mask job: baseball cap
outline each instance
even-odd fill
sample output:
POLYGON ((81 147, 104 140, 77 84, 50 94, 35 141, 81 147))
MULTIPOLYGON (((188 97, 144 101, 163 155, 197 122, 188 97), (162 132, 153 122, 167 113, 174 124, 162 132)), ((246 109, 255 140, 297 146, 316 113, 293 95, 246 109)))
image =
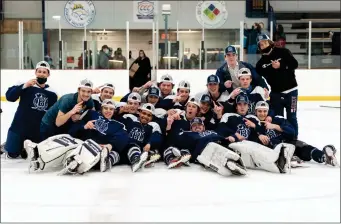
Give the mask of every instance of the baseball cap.
POLYGON ((245 103, 248 104, 249 103, 249 99, 247 95, 245 94, 241 94, 237 96, 236 101, 237 104, 241 103, 245 103))
POLYGON ((41 61, 37 63, 36 68, 36 69, 40 68, 44 68, 48 70, 50 73, 50 64, 49 66, 48 62, 44 61, 41 61))
POLYGON ((233 46, 232 45, 228 46, 225 50, 225 54, 231 53, 236 54, 237 54, 236 48, 233 46))
POLYGON ((115 109, 116 108, 115 105, 114 101, 110 99, 105 99, 101 104, 102 108, 103 106, 107 106, 115 109))
POLYGON ((264 109, 269 110, 269 104, 267 102, 263 101, 259 101, 259 103, 258 101, 255 107, 255 110, 260 109, 264 109))
POLYGON ((220 80, 218 76, 217 75, 213 75, 213 74, 209 76, 208 76, 207 80, 207 84, 213 83, 218 84, 220 83, 220 80))
POLYGON ((103 84, 105 85, 101 87, 101 91, 102 90, 105 88, 109 88, 113 90, 114 92, 115 90, 115 86, 111 83, 105 83, 107 84, 103 84))
POLYGON ((242 68, 238 70, 238 78, 242 77, 243 76, 251 76, 251 72, 250 69, 246 68, 242 68))
POLYGON ((190 123, 190 127, 191 126, 194 124, 199 124, 204 125, 204 124, 203 120, 199 117, 195 117, 195 119, 194 117, 190 123))
POLYGON ((173 85, 173 79, 171 75, 167 74, 166 74, 162 76, 161 77, 160 83, 165 82, 172 83, 173 85))
POLYGON ((211 97, 207 94, 203 94, 200 99, 200 102, 204 102, 211 103, 211 97))
POLYGON ((190 97, 186 104, 186 107, 188 103, 192 103, 198 106, 199 108, 200 106, 200 105, 198 101, 199 100, 194 97, 190 97))
POLYGON ((78 87, 79 88, 87 88, 92 89, 93 88, 93 84, 89 79, 85 79, 81 81, 78 87))
POLYGON ((148 93, 148 97, 149 95, 153 96, 160 97, 160 92, 159 88, 155 87, 150 87, 148 93))
POLYGON ((257 45, 258 45, 260 41, 265 40, 267 40, 271 42, 273 41, 269 38, 270 37, 265 34, 261 34, 257 36, 257 45))
POLYGON ((143 104, 139 109, 142 110, 144 110, 148 111, 154 115, 155 113, 155 108, 152 104, 148 103, 143 104))
POLYGON ((128 100, 126 101, 136 101, 140 103, 141 101, 141 97, 138 93, 134 92, 132 93, 130 93, 128 97, 128 100))
POLYGON ((180 82, 178 86, 178 88, 184 88, 189 90, 190 88, 190 83, 188 81, 184 80, 180 81, 180 82))

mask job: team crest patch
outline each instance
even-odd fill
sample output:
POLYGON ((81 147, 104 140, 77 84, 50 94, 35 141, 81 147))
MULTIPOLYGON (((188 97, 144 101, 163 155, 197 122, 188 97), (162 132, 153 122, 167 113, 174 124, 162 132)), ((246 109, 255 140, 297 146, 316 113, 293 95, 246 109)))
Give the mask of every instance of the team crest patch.
POLYGON ((33 100, 33 104, 34 106, 30 108, 35 109, 39 111, 46 111, 48 106, 48 98, 42 93, 37 93, 36 92, 35 97, 33 100))
POLYGON ((99 117, 99 119, 95 121, 95 127, 97 131, 104 135, 106 135, 106 133, 104 133, 108 130, 108 126, 109 122, 105 120, 101 117, 99 117))

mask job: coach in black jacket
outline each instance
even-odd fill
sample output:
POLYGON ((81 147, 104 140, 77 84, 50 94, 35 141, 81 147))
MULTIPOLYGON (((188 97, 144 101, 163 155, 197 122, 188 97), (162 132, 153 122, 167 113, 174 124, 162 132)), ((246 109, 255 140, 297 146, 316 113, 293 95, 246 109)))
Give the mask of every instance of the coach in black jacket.
POLYGON ((275 47, 273 41, 271 41, 267 35, 263 34, 258 36, 257 43, 262 55, 261 59, 256 63, 256 71, 265 78, 271 89, 270 96, 270 105, 276 115, 284 116, 284 108, 286 109, 287 119, 294 127, 296 131, 296 138, 298 134, 297 111, 298 86, 295 75, 295 70, 299 66, 297 61, 289 50, 285 48, 279 48, 275 47))
POLYGON ((238 73, 239 69, 243 68, 247 68, 250 69, 252 76, 252 80, 251 85, 254 86, 260 86, 264 88, 265 88, 267 92, 269 89, 264 79, 259 75, 257 73, 254 67, 250 64, 242 61, 238 61, 237 58, 238 58, 236 48, 233 46, 228 46, 225 50, 225 61, 226 61, 221 67, 217 69, 216 74, 219 78, 220 79, 220 83, 219 90, 222 92, 227 90, 230 94, 235 88, 240 87, 240 85, 238 77, 238 73))

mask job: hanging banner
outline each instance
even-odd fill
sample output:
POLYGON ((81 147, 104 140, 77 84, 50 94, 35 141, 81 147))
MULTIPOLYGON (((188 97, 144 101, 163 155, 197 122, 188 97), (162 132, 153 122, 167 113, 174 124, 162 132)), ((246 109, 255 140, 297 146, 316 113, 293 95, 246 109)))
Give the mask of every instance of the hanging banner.
POLYGON ((134 22, 153 22, 156 15, 157 10, 158 6, 157 1, 154 1, 143 0, 139 1, 133 1, 133 17, 134 22))

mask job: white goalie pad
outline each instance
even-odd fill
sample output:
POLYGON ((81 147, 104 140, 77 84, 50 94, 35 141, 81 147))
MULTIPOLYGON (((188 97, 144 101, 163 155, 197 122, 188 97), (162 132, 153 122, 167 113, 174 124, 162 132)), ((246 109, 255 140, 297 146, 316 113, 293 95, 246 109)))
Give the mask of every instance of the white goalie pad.
POLYGON ((272 149, 255 142, 245 140, 241 142, 231 143, 229 147, 234 150, 238 153, 239 152, 243 161, 246 167, 252 169, 259 169, 269 171, 269 172, 280 173, 279 167, 275 164, 279 157, 280 149, 284 146, 286 152, 292 152, 292 155, 295 148, 293 145, 284 143, 277 145, 275 149, 272 149))
POLYGON ((67 156, 66 160, 74 160, 79 164, 77 168, 76 172, 80 174, 84 173, 88 171, 99 162, 101 155, 102 147, 99 145, 94 141, 90 139, 89 139, 85 141, 75 149, 67 156))
POLYGON ((231 176, 232 172, 224 165, 226 165, 228 160, 231 160, 236 161, 240 160, 240 156, 234 152, 216 143, 210 142, 205 148, 202 152, 197 158, 198 162, 210 168, 221 175, 226 176, 231 176))
POLYGON ((60 135, 52 136, 38 144, 37 145, 38 152, 39 156, 40 163, 41 163, 40 169, 43 170, 49 167, 54 167, 63 165, 64 162, 67 155, 68 154, 78 146, 83 143, 83 141, 78 139, 74 138, 67 134, 62 134, 60 135))

